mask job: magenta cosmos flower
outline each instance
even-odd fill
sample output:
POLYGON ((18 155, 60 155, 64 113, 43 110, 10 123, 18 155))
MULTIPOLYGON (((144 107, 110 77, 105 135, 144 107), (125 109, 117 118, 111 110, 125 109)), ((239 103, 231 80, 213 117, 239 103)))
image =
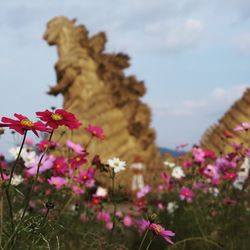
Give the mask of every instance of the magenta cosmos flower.
POLYGON ((166 241, 171 244, 174 244, 173 241, 169 238, 175 236, 175 233, 171 232, 173 231, 167 230, 160 225, 158 224, 153 223, 149 225, 149 229, 153 231, 154 233, 163 237, 165 241, 166 241))
POLYGON ((52 149, 56 149, 54 148, 60 147, 60 144, 54 141, 50 141, 46 139, 44 140, 43 140, 36 144, 36 145, 40 152, 42 152, 46 151, 47 148, 52 149))
POLYGON ((91 125, 87 125, 89 126, 86 128, 86 132, 87 131, 93 135, 94 136, 100 139, 104 139, 105 137, 103 129, 100 127, 95 126, 91 125))
POLYGON ((67 185, 67 182, 64 178, 60 177, 50 177, 52 178, 48 179, 49 184, 54 186, 58 189, 59 189, 64 186, 67 185))
POLYGON ((15 112, 14 116, 18 119, 16 120, 10 118, 4 117, 2 117, 1 121, 4 123, 0 123, 0 127, 9 127, 9 128, 14 130, 20 134, 23 135, 25 131, 30 130, 37 136, 38 136, 38 132, 37 131, 45 132, 49 132, 49 129, 41 122, 33 122, 27 118, 27 117, 20 114, 16 114, 15 112))
POLYGON ((194 195, 192 191, 188 188, 187 187, 183 187, 180 189, 179 196, 180 194, 180 199, 182 200, 186 200, 188 202, 192 202, 194 195))
POLYGON ((236 131, 244 131, 245 130, 246 131, 250 129, 250 123, 246 122, 244 122, 242 123, 233 130, 236 131))
POLYGON ((70 168, 75 169, 86 163, 87 163, 87 161, 86 157, 88 154, 85 150, 84 154, 78 155, 73 158, 69 160, 69 164, 70 168))
POLYGON ((81 123, 80 121, 76 119, 75 115, 62 109, 58 109, 54 111, 56 112, 52 112, 48 110, 46 110, 42 112, 36 112, 36 115, 43 121, 47 123, 45 124, 53 129, 57 129, 60 126, 64 125, 71 129, 76 129, 80 127, 81 123))

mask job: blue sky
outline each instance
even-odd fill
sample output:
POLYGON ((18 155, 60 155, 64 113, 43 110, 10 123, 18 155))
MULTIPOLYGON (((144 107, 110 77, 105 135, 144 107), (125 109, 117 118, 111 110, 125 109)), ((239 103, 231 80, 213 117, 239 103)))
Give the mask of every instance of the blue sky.
MULTIPOLYGON (((148 90, 147 95, 142 99, 152 107, 153 115, 152 125, 157 131, 157 141, 159 145, 173 148, 179 144, 187 142, 191 144, 198 142, 205 129, 217 121, 220 117, 250 84, 250 1, 246 0, 119 0, 56 0, 50 1, 38 0, 34 1, 22 0, 1 0, 0 5, 0 111, 0 116, 12 116, 15 112, 25 114, 32 117, 36 111, 45 109, 51 106, 60 106, 62 102, 61 96, 56 98, 45 95, 49 85, 54 85, 55 81, 54 65, 57 61, 56 48, 48 46, 42 38, 47 22, 52 18, 58 15, 64 15, 70 18, 77 18, 77 23, 86 25, 91 34, 101 31, 106 31, 108 38, 108 43, 106 48, 107 52, 127 52, 131 58, 131 68, 127 70, 127 74, 135 74, 140 80, 144 80, 148 90)), ((12 145, 10 136, 5 136, 1 138, 0 151, 4 150, 12 145)))

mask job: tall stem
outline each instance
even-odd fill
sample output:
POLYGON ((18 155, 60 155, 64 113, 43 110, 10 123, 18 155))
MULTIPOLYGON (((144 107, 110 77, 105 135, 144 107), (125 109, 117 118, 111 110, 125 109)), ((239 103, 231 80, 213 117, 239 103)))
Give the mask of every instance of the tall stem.
POLYGON ((154 237, 152 237, 146 249, 147 250, 149 250, 149 248, 151 245, 154 239, 154 237))
MULTIPOLYGON (((5 245, 4 248, 6 247, 7 248, 10 243, 11 243, 15 236, 19 228, 22 223, 24 217, 28 208, 31 197, 31 196, 33 189, 34 184, 37 182, 39 172, 42 161, 47 152, 49 148, 49 145, 45 150, 40 159, 38 163, 36 174, 35 178, 33 180, 29 189, 28 190, 26 197, 26 201, 23 213, 20 220, 17 225, 14 229, 12 234, 5 245)), ((50 136, 48 141, 50 144, 53 134, 54 130, 52 130, 50 134, 50 136)))
POLYGON ((46 154, 49 148, 49 145, 51 141, 53 134, 54 130, 52 130, 50 134, 50 136, 48 142, 48 148, 47 146, 44 152, 40 158, 38 164, 36 173, 35 177, 32 182, 30 188, 28 190, 27 195, 26 204, 24 208, 23 215, 22 213, 21 220, 22 220, 25 215, 26 212, 28 208, 32 193, 34 185, 37 181, 39 173, 40 167, 42 163, 42 161, 46 154))
POLYGON ((24 144, 27 134, 27 130, 25 130, 21 146, 18 153, 17 157, 11 169, 10 176, 7 186, 5 190, 7 201, 8 204, 10 217, 12 229, 14 232, 14 223, 13 210, 11 201, 11 197, 9 192, 9 188, 15 171, 15 169, 20 158, 21 154, 24 144))
POLYGON ((11 183, 12 178, 16 167, 21 155, 21 154, 24 144, 27 134, 27 130, 25 130, 21 146, 18 153, 17 157, 13 165, 12 166, 9 180, 7 186, 6 190, 7 189, 8 190, 11 183))
POLYGON ((141 242, 139 248, 139 250, 141 250, 143 245, 143 243, 144 243, 149 231, 149 227, 148 227, 141 242))
POLYGON ((117 207, 116 206, 115 191, 115 173, 113 168, 112 170, 112 176, 111 174, 112 182, 112 197, 113 209, 112 222, 113 224, 111 232, 111 237, 115 229, 116 225, 116 211, 117 207))
MULTIPOLYGON (((3 179, 1 179, 0 182, 0 248, 2 248, 2 242, 3 226, 3 179)), ((0 164, 1 174, 2 172, 1 162, 0 164)))

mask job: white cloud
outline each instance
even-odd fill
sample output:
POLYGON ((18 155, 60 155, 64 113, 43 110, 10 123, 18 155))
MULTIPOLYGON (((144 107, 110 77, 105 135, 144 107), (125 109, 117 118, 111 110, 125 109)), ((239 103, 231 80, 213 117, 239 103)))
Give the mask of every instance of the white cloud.
MULTIPOLYGON (((242 84, 243 85, 238 85, 228 89, 223 88, 219 87, 215 89, 207 96, 202 99, 188 100, 184 100, 183 102, 175 104, 168 104, 163 107, 156 107, 153 105, 155 115, 162 117, 193 117, 198 116, 200 117, 209 116, 212 114, 218 114, 222 115, 233 103, 235 101, 240 98, 246 89, 250 85, 242 84)), ((215 120, 219 118, 216 116, 215 120)))

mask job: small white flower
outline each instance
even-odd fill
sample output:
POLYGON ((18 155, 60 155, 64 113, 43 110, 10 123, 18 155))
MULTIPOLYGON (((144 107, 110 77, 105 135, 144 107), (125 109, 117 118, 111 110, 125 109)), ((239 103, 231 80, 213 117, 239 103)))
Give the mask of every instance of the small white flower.
POLYGON ((214 197, 218 197, 219 193, 219 189, 215 187, 213 188, 211 187, 208 189, 209 193, 213 194, 214 197))
POLYGON ((244 160, 244 161, 240 167, 238 174, 238 176, 243 177, 241 178, 247 179, 249 175, 250 165, 250 160, 247 156, 244 160))
POLYGON ((167 209, 169 214, 173 214, 174 212, 178 207, 177 203, 175 202, 169 202, 167 206, 167 209))
POLYGON ((237 190, 242 190, 244 185, 245 180, 245 176, 238 176, 234 182, 233 183, 234 188, 239 189, 237 190))
POLYGON ((170 161, 165 161, 162 163, 166 166, 170 168, 174 168, 175 167, 175 163, 169 162, 170 161))
POLYGON ((100 186, 99 186, 96 191, 95 195, 99 197, 106 197, 108 193, 107 189, 100 186))
MULTIPOLYGON (((20 155, 23 160, 24 160, 25 166, 29 166, 29 165, 34 163, 36 154, 36 152, 30 148, 24 147, 23 148, 21 152, 21 155, 20 155)), ((20 150, 20 146, 15 147, 11 148, 10 148, 9 152, 14 158, 15 159, 16 159, 20 150)))
POLYGON ((24 179, 23 178, 21 175, 15 175, 12 177, 11 184, 11 185, 16 186, 17 186, 22 183, 24 179))
POLYGON ((107 162, 108 165, 112 168, 113 168, 115 173, 117 173, 123 170, 125 170, 126 162, 124 161, 122 161, 118 158, 111 158, 113 159, 109 159, 107 162))
POLYGON ((9 153, 14 157, 15 160, 17 158, 20 148, 20 146, 16 146, 18 147, 13 147, 9 149, 9 153))
POLYGON ((183 171, 182 167, 178 166, 176 166, 173 170, 171 175, 173 175, 171 176, 177 179, 181 179, 179 178, 185 177, 184 171, 183 171))
POLYGON ((36 159, 36 152, 34 151, 30 151, 26 152, 23 156, 22 154, 22 157, 25 163, 25 166, 28 167, 33 164, 35 163, 36 159))

